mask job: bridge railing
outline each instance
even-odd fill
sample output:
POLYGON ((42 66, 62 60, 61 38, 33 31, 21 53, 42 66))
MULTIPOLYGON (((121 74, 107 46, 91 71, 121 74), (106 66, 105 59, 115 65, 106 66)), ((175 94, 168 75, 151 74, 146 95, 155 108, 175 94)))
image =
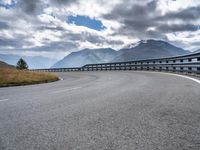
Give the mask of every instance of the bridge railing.
POLYGON ((195 53, 193 54, 185 55, 181 56, 164 58, 154 59, 138 60, 123 62, 104 63, 96 64, 89 64, 82 66, 84 67, 70 68, 59 68, 41 69, 36 69, 31 71, 53 72, 61 72, 80 71, 96 71, 123 70, 141 70, 160 71, 165 71, 174 72, 187 73, 200 74, 200 53, 195 53))

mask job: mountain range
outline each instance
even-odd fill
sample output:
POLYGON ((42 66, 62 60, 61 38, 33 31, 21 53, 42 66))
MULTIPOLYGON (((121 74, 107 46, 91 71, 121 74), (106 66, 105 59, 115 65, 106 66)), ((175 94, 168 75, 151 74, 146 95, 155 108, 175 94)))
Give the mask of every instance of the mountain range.
POLYGON ((112 60, 113 62, 128 61, 134 60, 149 59, 158 58, 169 57, 174 56, 181 55, 189 53, 190 52, 183 49, 163 41, 149 40, 143 40, 133 45, 135 46, 131 45, 120 50, 118 52, 119 55, 113 60, 112 60))
POLYGON ((59 61, 51 67, 53 68, 70 67, 80 67, 86 64, 97 63, 105 63, 109 62, 114 59, 117 55, 117 52, 114 50, 110 48, 105 48, 103 49, 85 49, 77 52, 73 52, 64 58, 60 61, 59 61))
POLYGON ((175 56, 182 55, 190 53, 190 52, 183 49, 175 46, 164 41, 158 40, 142 40, 137 43, 131 44, 117 51, 110 48, 98 49, 85 49, 80 51, 74 52, 65 57, 52 66, 52 68, 76 67, 80 67, 86 64, 99 63, 117 62, 124 61, 138 60, 145 59, 159 58, 175 56))
POLYGON ((196 50, 195 53, 200 52, 200 48, 199 50, 196 50))
MULTIPOLYGON (((159 58, 168 57, 187 54, 191 52, 175 46, 167 42, 159 40, 155 40, 149 39, 151 40, 142 40, 136 43, 130 44, 117 51, 111 48, 89 49, 84 49, 79 51, 73 52, 70 54, 66 56, 61 60, 59 61, 45 57, 39 56, 32 56, 34 57, 28 56, 22 57, 27 63, 28 64, 30 69, 51 68, 58 68, 79 67, 86 65, 84 64, 102 63, 115 62, 128 61, 146 59, 159 58)), ((12 65, 16 65, 17 61, 21 58, 21 56, 15 55, 10 55, 0 54, 0 60, 12 65)), ((196 51, 194 52, 200 52, 200 50, 196 51)))

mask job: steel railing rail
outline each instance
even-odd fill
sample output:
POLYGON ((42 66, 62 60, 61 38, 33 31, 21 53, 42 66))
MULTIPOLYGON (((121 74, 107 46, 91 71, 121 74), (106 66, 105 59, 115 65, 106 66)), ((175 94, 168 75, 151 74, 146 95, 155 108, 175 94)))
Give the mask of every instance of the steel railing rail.
POLYGON ((194 53, 192 54, 191 54, 180 56, 164 58, 153 59, 139 60, 130 61, 122 62, 103 63, 95 64, 88 64, 81 67, 69 68, 59 68, 39 69, 33 69, 30 71, 50 72, 63 72, 82 71, 95 71, 108 70, 106 71, 113 70, 142 70, 161 71, 167 71, 172 72, 187 73, 200 74, 200 53, 194 53))

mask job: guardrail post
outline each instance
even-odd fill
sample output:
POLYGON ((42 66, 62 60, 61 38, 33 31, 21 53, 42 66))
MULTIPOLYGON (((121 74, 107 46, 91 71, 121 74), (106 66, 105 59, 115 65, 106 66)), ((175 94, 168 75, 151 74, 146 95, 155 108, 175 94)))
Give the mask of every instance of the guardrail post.
POLYGON ((197 74, 200 74, 200 67, 197 67, 197 74))

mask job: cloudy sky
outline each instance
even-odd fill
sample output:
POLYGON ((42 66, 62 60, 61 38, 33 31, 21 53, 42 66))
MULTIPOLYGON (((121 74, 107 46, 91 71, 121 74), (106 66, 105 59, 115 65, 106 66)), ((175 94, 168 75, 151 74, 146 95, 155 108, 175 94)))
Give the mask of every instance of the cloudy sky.
POLYGON ((0 54, 13 54, 31 56, 42 56, 59 59, 72 52, 85 48, 90 48, 111 47, 118 50, 128 44, 147 39, 159 39, 164 40, 191 51, 200 49, 200 0, 115 0, 111 1, 107 0, 0 0, 0 54))

